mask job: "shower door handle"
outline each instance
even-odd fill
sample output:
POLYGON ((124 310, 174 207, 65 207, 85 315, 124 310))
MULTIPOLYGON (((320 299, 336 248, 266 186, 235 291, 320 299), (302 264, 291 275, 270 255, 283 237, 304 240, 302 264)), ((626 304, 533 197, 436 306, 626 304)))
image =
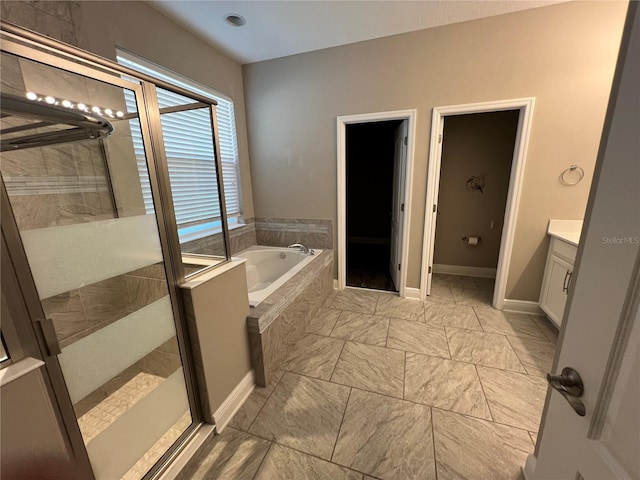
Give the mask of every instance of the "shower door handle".
POLYGON ((50 318, 44 318, 42 319, 38 319, 37 322, 39 326, 47 348, 49 356, 59 355, 61 351, 58 341, 53 322, 50 318))

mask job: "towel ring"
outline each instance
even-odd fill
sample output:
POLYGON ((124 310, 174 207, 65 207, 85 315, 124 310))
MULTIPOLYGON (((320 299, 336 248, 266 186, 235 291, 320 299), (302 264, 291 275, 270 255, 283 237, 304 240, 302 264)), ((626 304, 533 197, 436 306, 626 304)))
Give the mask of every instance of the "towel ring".
POLYGON ((569 186, 573 186, 579 183, 583 179, 584 175, 584 170, 575 163, 568 168, 563 171, 560 176, 560 182, 565 185, 569 186), (574 182, 570 182, 564 177, 569 173, 574 172, 575 170, 579 176, 574 182))

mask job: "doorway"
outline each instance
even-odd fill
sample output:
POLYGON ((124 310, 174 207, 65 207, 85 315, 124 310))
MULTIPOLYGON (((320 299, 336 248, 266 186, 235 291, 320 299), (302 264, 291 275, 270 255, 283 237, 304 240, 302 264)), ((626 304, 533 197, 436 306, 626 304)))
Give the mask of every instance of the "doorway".
POLYGON ((340 290, 346 287, 363 288, 393 292, 404 295, 406 277, 405 270, 407 251, 409 207, 413 152, 413 131, 415 123, 415 111, 402 111, 344 117, 338 117, 338 281, 340 290))
POLYGON ((433 265, 435 282, 448 283, 453 275, 464 277, 460 284, 483 288, 487 297, 492 293, 497 267, 511 168, 519 115, 519 110, 447 116, 444 123, 439 190, 437 202, 437 224, 435 234, 433 265))
MULTIPOLYGON (((520 99, 433 108, 433 112, 425 214, 420 295, 423 300, 431 293, 433 276, 439 268, 442 273, 456 273, 465 275, 495 278, 491 304, 495 308, 501 310, 505 303, 506 284, 515 233, 515 227, 535 98, 520 99), (488 114, 493 115, 502 114, 504 122, 511 116, 509 129, 516 132, 504 149, 512 151, 505 199, 504 196, 504 183, 498 188, 500 175, 482 172, 481 163, 471 163, 464 172, 458 172, 457 186, 467 194, 483 201, 469 203, 475 208, 484 204, 493 203, 503 210, 503 216, 498 215, 494 205, 490 217, 484 214, 477 218, 467 213, 468 209, 458 208, 453 201, 453 210, 458 209, 464 222, 452 230, 456 233, 454 243, 467 259, 472 258, 478 265, 487 265, 488 259, 494 259, 496 248, 498 252, 495 267, 485 266, 435 264, 436 228, 441 219, 439 206, 446 122, 456 125, 455 117, 465 116, 470 120, 474 115, 482 119, 488 114), (484 263, 478 262, 480 249, 483 245, 482 230, 486 230, 484 245, 486 253, 484 263), (487 187, 491 191, 492 203, 487 201, 487 187)), ((484 150, 491 145, 492 130, 488 129, 477 141, 476 149, 484 150)), ((442 241, 440 253, 449 248, 448 242, 442 241)), ((486 168, 493 163, 490 158, 484 162, 486 168)), ((450 210, 446 216, 453 217, 450 210)), ((452 256, 445 254, 445 259, 452 256)))

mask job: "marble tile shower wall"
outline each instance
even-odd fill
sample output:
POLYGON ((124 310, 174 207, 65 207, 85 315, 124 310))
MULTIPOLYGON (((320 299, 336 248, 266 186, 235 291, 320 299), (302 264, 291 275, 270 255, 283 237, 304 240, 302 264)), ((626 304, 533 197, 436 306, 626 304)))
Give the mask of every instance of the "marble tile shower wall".
POLYGON ((329 219, 276 218, 274 217, 264 217, 262 218, 256 218, 256 231, 257 243, 260 245, 285 247, 294 243, 301 243, 311 248, 326 249, 333 249, 333 220, 329 219))
MULTIPOLYGON (((98 141, 85 142, 27 149, 2 153, 2 174, 8 193, 11 198, 15 216, 21 230, 25 230, 114 218, 115 206, 107 180, 108 176, 104 153, 98 141)), ((2 90, 18 95, 24 95, 36 76, 36 83, 45 83, 42 78, 46 76, 40 67, 35 67, 22 60, 2 54, 2 90)), ((22 124, 24 120, 8 117, 1 119, 2 129, 22 124)), ((53 71, 46 72, 55 76, 53 71)))
POLYGON ((79 3, 74 1, 32 1, 0 1, 0 13, 3 20, 19 25, 72 45, 79 46, 81 42, 74 24, 79 20, 80 12, 79 3))
POLYGON ((63 348, 95 332, 141 308, 169 294, 163 264, 158 264, 91 284, 42 300, 42 305, 46 315, 52 318, 60 344, 63 348))

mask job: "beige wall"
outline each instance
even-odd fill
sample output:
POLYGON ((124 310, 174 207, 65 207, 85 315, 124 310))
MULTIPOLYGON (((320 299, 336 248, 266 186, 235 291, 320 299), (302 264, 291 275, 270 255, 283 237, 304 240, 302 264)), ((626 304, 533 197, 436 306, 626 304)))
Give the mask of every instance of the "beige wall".
POLYGON ((115 60, 115 47, 120 47, 210 87, 234 99, 244 212, 246 218, 254 217, 248 149, 242 74, 241 66, 163 15, 144 2, 115 1, 100 1, 68 2, 50 1, 33 3, 10 1, 2 1, 2 19, 36 31, 110 59, 115 60))
POLYGON ((214 419, 214 415, 235 388, 252 369, 250 360, 249 339, 247 332, 247 318, 249 311, 245 262, 233 262, 184 284, 181 287, 187 314, 187 322, 194 352, 196 371, 201 397, 204 402, 205 420, 212 423, 219 423, 219 419, 214 419))
POLYGON ((430 121, 432 107, 533 96, 537 97, 506 298, 537 301, 547 247, 545 232, 548 218, 582 219, 600 137, 626 9, 626 2, 571 2, 552 6, 431 29, 248 65, 243 68, 250 138, 256 217, 336 218, 336 116, 371 112, 418 108, 416 149, 411 219, 408 286, 419 287, 430 121), (586 170, 586 180, 572 188, 559 185, 558 174, 574 162, 586 170))
POLYGON ((469 115, 458 115, 445 118, 443 149, 441 167, 434 259, 434 264, 478 267, 495 269, 497 265, 512 161, 519 115, 517 110, 469 115), (485 176, 482 191, 467 189, 467 180, 474 176, 485 176), (482 238, 477 246, 470 246, 461 240, 466 236, 478 236, 482 238))

